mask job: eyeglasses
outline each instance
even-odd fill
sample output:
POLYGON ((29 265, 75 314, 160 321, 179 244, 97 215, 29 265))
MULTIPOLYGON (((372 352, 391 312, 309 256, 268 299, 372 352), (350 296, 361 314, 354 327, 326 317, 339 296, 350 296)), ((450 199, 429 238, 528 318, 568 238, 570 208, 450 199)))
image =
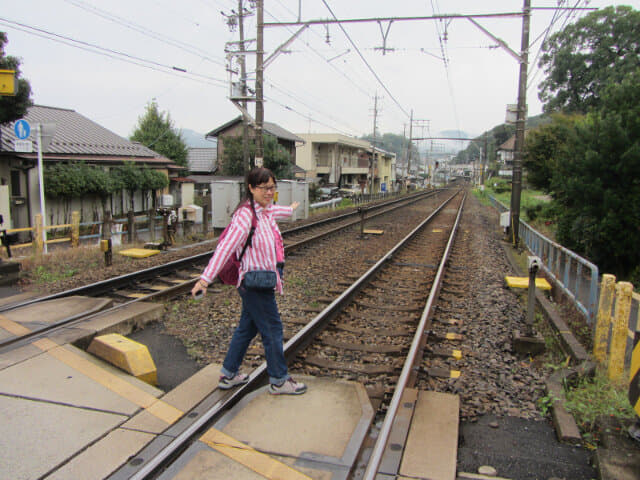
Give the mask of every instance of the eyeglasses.
POLYGON ((260 189, 266 192, 275 192, 277 188, 274 184, 273 186, 257 186, 254 188, 260 189))

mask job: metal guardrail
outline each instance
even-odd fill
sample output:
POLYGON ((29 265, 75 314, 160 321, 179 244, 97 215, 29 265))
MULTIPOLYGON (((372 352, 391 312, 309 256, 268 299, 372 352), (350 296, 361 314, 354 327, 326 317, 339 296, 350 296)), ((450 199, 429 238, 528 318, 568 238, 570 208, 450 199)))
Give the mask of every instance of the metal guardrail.
MULTIPOLYGON (((542 260, 542 268, 555 282, 557 286, 563 290, 565 294, 575 302, 576 306, 585 316, 589 324, 593 324, 596 318, 598 306, 599 274, 597 266, 568 249, 544 236, 521 219, 519 229, 519 235, 531 252, 542 260)), ((487 195, 491 202, 501 213, 510 209, 492 196, 487 195)))

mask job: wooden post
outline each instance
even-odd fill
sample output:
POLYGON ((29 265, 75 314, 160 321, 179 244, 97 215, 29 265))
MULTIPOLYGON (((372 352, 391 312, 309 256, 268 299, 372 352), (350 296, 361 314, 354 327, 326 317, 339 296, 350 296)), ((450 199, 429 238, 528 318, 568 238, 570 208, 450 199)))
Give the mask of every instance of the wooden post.
POLYGON ((203 208, 203 212, 202 231, 204 236, 208 235, 209 225, 209 206, 206 202, 203 208))
POLYGON ((601 283, 599 304, 594 339, 593 355, 596 360, 603 364, 606 362, 608 341, 609 335, 609 330, 612 319, 611 315, 615 286, 616 276, 609 274, 604 274, 601 283))
POLYGON ((42 233, 43 229, 43 219, 41 214, 36 214, 34 220, 34 232, 33 245, 35 249, 35 253, 40 256, 43 252, 43 237, 42 233))
POLYGON ((130 209, 127 214, 128 228, 128 243, 133 243, 134 241, 134 235, 135 221, 134 212, 130 209))
POLYGON ((149 232, 149 238, 151 242, 155 241, 155 211, 154 209, 150 209, 148 213, 148 218, 149 232))
POLYGON ((79 234, 80 218, 80 214, 77 210, 72 213, 72 218, 71 241, 71 246, 75 248, 79 247, 79 234))
POLYGON ((105 266, 112 266, 112 247, 111 232, 112 220, 110 211, 105 211, 104 215, 102 233, 102 239, 105 263, 105 266))
POLYGON ((616 302, 613 323, 613 327, 610 345, 610 352, 608 366, 608 378, 612 380, 620 380, 623 373, 629 317, 631 305, 633 288, 632 284, 628 282, 618 282, 616 286, 616 302))

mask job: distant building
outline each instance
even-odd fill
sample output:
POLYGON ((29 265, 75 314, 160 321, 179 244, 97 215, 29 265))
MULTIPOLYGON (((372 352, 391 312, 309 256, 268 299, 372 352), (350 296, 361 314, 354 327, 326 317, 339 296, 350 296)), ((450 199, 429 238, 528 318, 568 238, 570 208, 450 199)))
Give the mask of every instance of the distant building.
POLYGON ((190 175, 187 178, 193 182, 195 187, 195 191, 200 195, 206 195, 210 193, 210 187, 211 181, 217 178, 215 175, 218 171, 217 160, 217 146, 212 148, 189 148, 187 158, 190 175))
POLYGON ((375 159, 372 160, 373 152, 370 142, 339 134, 327 133, 299 134, 306 142, 297 146, 297 164, 305 170, 307 178, 316 181, 321 184, 334 185, 344 188, 358 187, 363 191, 370 191, 373 183, 373 192, 386 191, 391 191, 395 181, 395 166, 396 158, 395 154, 376 148, 375 159))
MULTIPOLYGON (((106 170, 130 162, 161 171, 170 178, 182 168, 165 157, 137 142, 133 142, 114 133, 73 110, 60 108, 35 105, 30 107, 24 118, 31 126, 31 133, 27 139, 27 146, 32 144, 32 148, 16 148, 18 139, 14 131, 14 123, 0 126, 0 205, 8 205, 9 214, 2 214, 5 218, 3 228, 32 228, 35 214, 40 213, 36 124, 55 124, 54 134, 43 156, 44 167, 60 162, 82 162, 106 170)), ((69 222, 70 211, 81 211, 82 221, 96 220, 103 214, 100 200, 96 198, 76 198, 64 200, 46 200, 46 224, 64 224, 69 222)), ((107 206, 114 216, 127 211, 131 203, 128 192, 123 191, 112 195, 107 206)), ((136 192, 133 199, 135 210, 141 211, 150 207, 150 192, 136 192)))
MULTIPOLYGON (((243 134, 243 127, 242 116, 239 116, 215 129, 206 134, 205 138, 217 138, 217 163, 220 171, 225 161, 224 150, 225 152, 225 138, 242 138, 243 134)), ((264 121, 263 130, 266 135, 270 135, 276 138, 277 142, 290 154, 290 160, 292 165, 296 165, 296 144, 301 143, 305 143, 303 139, 274 123, 264 121)), ((248 131, 248 138, 252 140, 255 139, 255 129, 249 124, 248 131)))

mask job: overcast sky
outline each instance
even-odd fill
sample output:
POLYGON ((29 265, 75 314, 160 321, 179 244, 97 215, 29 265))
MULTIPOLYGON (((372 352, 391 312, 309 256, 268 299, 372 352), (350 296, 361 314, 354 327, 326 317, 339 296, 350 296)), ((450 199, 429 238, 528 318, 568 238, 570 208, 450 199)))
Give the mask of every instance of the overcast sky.
MULTIPOLYGON (((6 0, 0 13, 0 29, 9 35, 5 54, 22 58, 22 76, 30 81, 35 104, 72 109, 122 136, 130 136, 149 101, 155 99, 161 110, 169 113, 175 127, 206 133, 240 114, 230 101, 224 44, 238 40, 238 31, 231 32, 221 11, 229 14, 238 7, 238 0, 108 0, 6 0)), ((439 135, 443 130, 460 130, 474 136, 504 121, 506 105, 517 102, 518 62, 466 18, 447 21, 393 21, 387 35, 385 56, 380 49, 389 22, 350 23, 339 26, 312 25, 290 44, 288 52, 278 56, 265 70, 265 118, 295 133, 334 132, 357 136, 373 131, 374 98, 378 95, 378 132, 407 133, 412 110, 414 121, 413 136, 439 135), (417 126, 429 124, 429 130, 417 126)), ((301 15, 303 20, 334 18, 342 19, 519 12, 523 0, 395 0, 302 0, 301 15)), ((537 86, 544 76, 535 63, 541 41, 551 24, 552 33, 588 12, 557 13, 547 10, 535 10, 532 15, 528 102, 530 116, 541 112, 537 86)), ((522 23, 521 17, 477 18, 477 22, 519 53, 522 23)), ((265 0, 265 22, 295 21, 298 17, 299 0, 265 0)), ((298 27, 265 27, 265 58, 292 35, 298 27)), ((555 7, 558 3, 601 8, 612 3, 603 0, 579 1, 533 0, 533 7, 555 7)), ((256 38, 254 15, 245 19, 245 38, 256 38)), ((248 70, 255 71, 255 56, 247 56, 248 70)), ((640 0, 622 2, 639 9, 640 0)))

